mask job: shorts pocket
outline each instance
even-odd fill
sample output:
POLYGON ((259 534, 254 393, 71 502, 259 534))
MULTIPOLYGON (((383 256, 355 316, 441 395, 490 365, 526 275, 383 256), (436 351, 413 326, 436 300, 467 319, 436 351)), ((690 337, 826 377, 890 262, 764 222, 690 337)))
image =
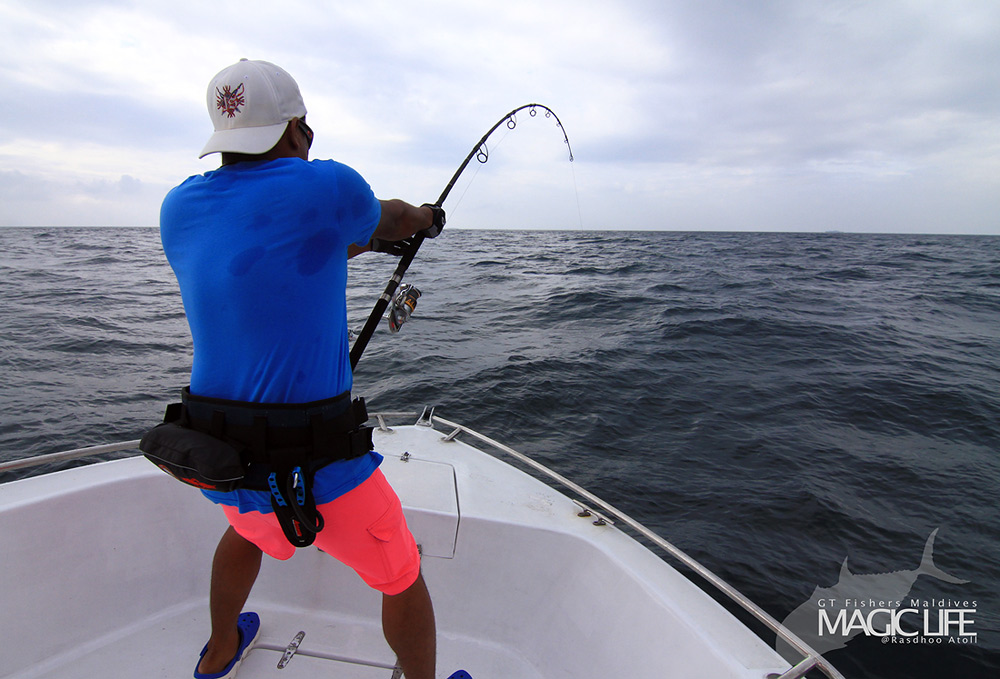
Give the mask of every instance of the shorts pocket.
POLYGON ((394 504, 387 509, 385 513, 368 527, 368 533, 381 542, 389 544, 400 530, 400 526, 403 522, 401 507, 394 504))
POLYGON ((377 542, 386 573, 384 581, 389 582, 396 580, 412 568, 413 556, 416 550, 411 536, 406 525, 401 506, 396 502, 383 515, 369 526, 367 531, 377 542))

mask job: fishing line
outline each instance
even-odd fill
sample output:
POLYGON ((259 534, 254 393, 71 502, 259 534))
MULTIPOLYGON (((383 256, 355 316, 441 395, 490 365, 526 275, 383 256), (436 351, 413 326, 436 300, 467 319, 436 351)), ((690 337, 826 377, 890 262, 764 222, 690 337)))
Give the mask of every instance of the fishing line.
MULTIPOLYGON (((419 232, 412 237, 412 242, 401 258, 383 293, 376 302, 365 325, 350 352, 351 368, 355 368, 401 281, 424 239, 423 234, 419 232)), ((563 134, 571 163, 574 159, 567 133, 557 115, 549 108, 541 104, 531 103, 519 107, 509 112, 484 134, 482 138, 477 142, 456 171, 434 205, 442 206, 460 176, 474 156, 483 165, 489 160, 489 148, 486 143, 490 136, 502 125, 506 125, 508 132, 516 128, 517 124, 516 113, 527 109, 530 117, 536 117, 540 110, 544 112, 545 118, 554 118, 557 126, 563 134)))
POLYGON ((578 214, 580 229, 583 230, 582 209, 581 210, 580 200, 575 171, 575 166, 571 163, 571 170, 573 179, 574 191, 576 200, 576 204, 578 209, 578 214))
POLYGON ((473 175, 465 185, 464 189, 455 202, 454 206, 450 207, 448 211, 449 218, 457 212, 457 208, 461 205, 462 201, 488 159, 490 153, 495 152, 496 150, 510 134, 511 130, 509 129, 492 148, 482 153, 481 159, 477 156, 479 162, 473 175))

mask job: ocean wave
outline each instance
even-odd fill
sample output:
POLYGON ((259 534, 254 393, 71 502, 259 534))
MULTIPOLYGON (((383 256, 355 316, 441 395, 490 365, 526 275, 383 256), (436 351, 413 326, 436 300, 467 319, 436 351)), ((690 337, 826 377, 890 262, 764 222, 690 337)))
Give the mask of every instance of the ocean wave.
MULTIPOLYGON (((1000 489, 1000 308, 1000 238, 982 238, 835 234, 471 232, 448 231, 423 246, 406 279, 424 292, 414 315, 398 335, 379 329, 355 373, 355 392, 368 398, 370 410, 414 410, 436 404, 441 414, 524 450, 641 519, 751 595, 780 620, 816 588, 835 580, 846 555, 863 570, 911 568, 929 531, 942 525, 941 559, 971 584, 943 595, 975 594, 983 611, 1000 610, 1000 521, 990 509, 1000 489)), ((5 332, 0 338, 0 456, 8 459, 137 436, 157 420, 189 376, 191 348, 179 295, 153 229, 0 229, 0 318, 5 332)), ((349 263, 350 327, 361 326, 396 264, 391 257, 364 256, 349 263)), ((977 648, 948 661, 989 663, 1000 650, 1000 632, 983 626, 977 648)), ((881 648, 831 652, 835 665, 870 667, 881 648)))

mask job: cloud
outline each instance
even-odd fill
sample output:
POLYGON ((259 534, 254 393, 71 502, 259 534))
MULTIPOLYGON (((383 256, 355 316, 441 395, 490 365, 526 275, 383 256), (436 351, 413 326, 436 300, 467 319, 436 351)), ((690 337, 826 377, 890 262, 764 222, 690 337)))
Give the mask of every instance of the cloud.
MULTIPOLYGON (((110 222, 155 223, 159 200, 171 184, 213 167, 217 159, 197 160, 197 153, 209 133, 204 87, 214 73, 242 56, 272 60, 292 72, 302 87, 316 139, 314 154, 355 165, 379 193, 422 201, 436 194, 470 147, 500 115, 520 104, 538 100, 560 114, 579 160, 568 176, 558 132, 530 120, 490 140, 497 148, 462 208, 480 224, 525 223, 525 214, 545 214, 545 223, 579 228, 576 209, 559 218, 545 201, 577 181, 591 229, 622 221, 648 228, 804 228, 812 211, 827 210, 823 221, 851 223, 850 229, 884 230, 897 209, 900 224, 913 223, 901 195, 920 190, 923 221, 952 225, 956 194, 967 199, 959 211, 973 228, 1000 231, 1000 125, 1000 5, 990 0, 962 0, 944 5, 923 0, 742 2, 735 0, 621 0, 614 2, 509 0, 501 5, 466 0, 374 1, 360 5, 289 0, 285 3, 11 0, 0 7, 0 113, 0 159, 52 192, 45 215, 63 210, 65 224, 75 221, 79 206, 67 197, 133 177, 140 182, 147 205, 94 202, 110 222), (507 191, 492 197, 478 193, 483 178, 486 190, 507 191)), ((32 220, 23 201, 3 206, 0 224, 32 220)), ((8 172, 0 176, 9 194, 21 179, 8 172)))
POLYGON ((980 3, 968 11, 925 3, 824 3, 808 2, 755 4, 711 2, 679 13, 671 2, 661 6, 663 40, 673 42, 684 59, 681 72, 650 93, 650 106, 666 110, 672 131, 663 147, 677 149, 677 139, 695 140, 696 146, 687 143, 685 159, 724 164, 764 164, 827 161, 874 151, 891 157, 916 158, 948 146, 968 124, 994 117, 1000 105, 1000 72, 983 66, 1000 63, 1000 45, 984 26, 1000 26, 998 11, 980 3))
POLYGON ((0 170, 0 199, 7 217, 6 226, 127 226, 156 224, 148 219, 150 205, 162 199, 160 191, 127 174, 116 177, 100 178, 92 176, 63 173, 44 174, 14 170, 0 170), (72 223, 67 223, 67 213, 71 215, 72 223))

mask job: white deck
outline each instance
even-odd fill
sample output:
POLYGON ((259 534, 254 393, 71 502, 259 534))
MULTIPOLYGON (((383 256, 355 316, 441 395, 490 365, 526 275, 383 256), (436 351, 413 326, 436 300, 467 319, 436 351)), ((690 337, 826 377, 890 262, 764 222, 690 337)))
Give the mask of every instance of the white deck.
MULTIPOLYGON (((386 456, 382 469, 402 497, 408 521, 424 553, 423 570, 434 601, 439 635, 439 676, 463 667, 477 679, 727 677, 761 678, 788 670, 788 664, 707 595, 649 551, 613 527, 593 525, 569 499, 519 471, 461 442, 443 442, 441 432, 409 425, 376 435, 376 448, 386 456)), ((192 489, 172 480, 139 456, 0 485, 0 678, 54 677, 89 679, 129 675, 153 679, 189 677, 208 634, 207 599, 209 568, 214 548, 226 525, 223 514, 192 489)), ((262 639, 240 670, 241 679, 333 676, 346 679, 389 679, 394 660, 379 627, 379 595, 369 590, 354 573, 312 547, 283 562, 266 559, 247 608, 260 613, 262 639), (275 668, 284 648, 299 630, 307 632, 298 653, 284 670, 275 668)))

